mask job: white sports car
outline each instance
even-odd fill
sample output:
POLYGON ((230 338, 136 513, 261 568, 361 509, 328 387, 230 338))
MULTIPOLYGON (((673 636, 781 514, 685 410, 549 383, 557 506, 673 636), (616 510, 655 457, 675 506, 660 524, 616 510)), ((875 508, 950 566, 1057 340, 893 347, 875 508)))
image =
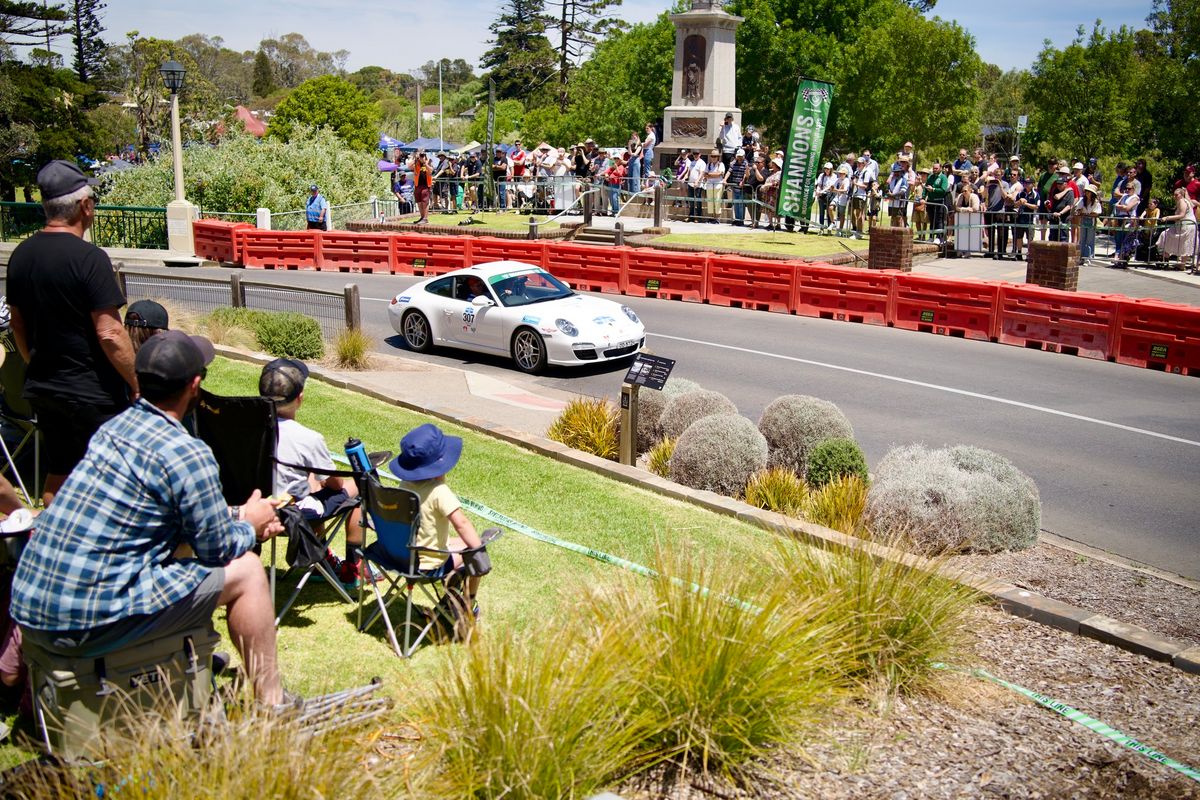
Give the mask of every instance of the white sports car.
POLYGON ((633 309, 611 301, 575 293, 570 287, 537 266, 515 261, 501 261, 472 266, 415 284, 392 299, 388 309, 391 325, 413 351, 426 352, 434 345, 443 345, 486 353, 510 355, 520 371, 537 374, 548 364, 571 366, 635 355, 645 343, 645 328, 633 309))

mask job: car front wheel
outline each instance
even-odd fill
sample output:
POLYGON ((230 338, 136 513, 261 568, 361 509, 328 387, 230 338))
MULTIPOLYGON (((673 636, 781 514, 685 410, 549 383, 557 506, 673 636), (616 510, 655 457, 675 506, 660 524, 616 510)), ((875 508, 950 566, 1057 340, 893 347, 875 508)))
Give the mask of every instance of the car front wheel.
POLYGON ((409 349, 416 352, 429 352, 432 344, 432 337, 429 323, 424 314, 419 311, 409 311, 403 318, 402 325, 404 339, 409 349))
POLYGON ((540 335, 535 331, 529 328, 520 328, 514 335, 512 342, 512 357, 518 369, 529 374, 539 374, 544 370, 547 360, 545 343, 540 335))

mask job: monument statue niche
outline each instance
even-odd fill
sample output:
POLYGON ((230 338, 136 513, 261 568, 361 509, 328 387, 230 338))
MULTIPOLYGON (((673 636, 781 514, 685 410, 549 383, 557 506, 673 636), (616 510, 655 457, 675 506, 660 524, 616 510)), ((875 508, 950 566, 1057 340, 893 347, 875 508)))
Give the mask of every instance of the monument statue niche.
POLYGON ((698 102, 704 98, 704 69, 706 50, 706 42, 703 36, 693 34, 687 37, 684 42, 684 60, 687 65, 684 70, 684 99, 694 102, 698 102))
POLYGON ((691 0, 689 11, 669 16, 676 30, 671 103, 664 111, 664 140, 655 151, 661 167, 672 163, 681 148, 711 149, 715 132, 721 127, 725 113, 731 113, 740 125, 740 111, 736 104, 736 31, 743 19, 725 12, 721 0, 691 0))

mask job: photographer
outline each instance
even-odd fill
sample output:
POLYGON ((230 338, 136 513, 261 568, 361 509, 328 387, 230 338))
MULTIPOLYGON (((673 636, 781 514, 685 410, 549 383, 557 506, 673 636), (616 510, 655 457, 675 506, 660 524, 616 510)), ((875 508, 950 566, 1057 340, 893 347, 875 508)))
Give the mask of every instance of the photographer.
POLYGON ((433 174, 426 154, 419 150, 413 159, 411 165, 414 185, 413 194, 415 201, 420 213, 420 217, 415 224, 428 224, 428 211, 433 188, 433 174))

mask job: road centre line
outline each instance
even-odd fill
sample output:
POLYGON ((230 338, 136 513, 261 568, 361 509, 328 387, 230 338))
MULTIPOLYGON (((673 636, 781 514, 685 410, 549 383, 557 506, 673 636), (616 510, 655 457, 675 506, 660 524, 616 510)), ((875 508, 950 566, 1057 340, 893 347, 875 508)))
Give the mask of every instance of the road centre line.
POLYGON ((851 373, 993 402, 1103 426, 1192 446, 1200 447, 1200 442, 1149 430, 1014 400, 956 388, 835 364, 713 342, 648 332, 650 336, 782 360, 851 373))

